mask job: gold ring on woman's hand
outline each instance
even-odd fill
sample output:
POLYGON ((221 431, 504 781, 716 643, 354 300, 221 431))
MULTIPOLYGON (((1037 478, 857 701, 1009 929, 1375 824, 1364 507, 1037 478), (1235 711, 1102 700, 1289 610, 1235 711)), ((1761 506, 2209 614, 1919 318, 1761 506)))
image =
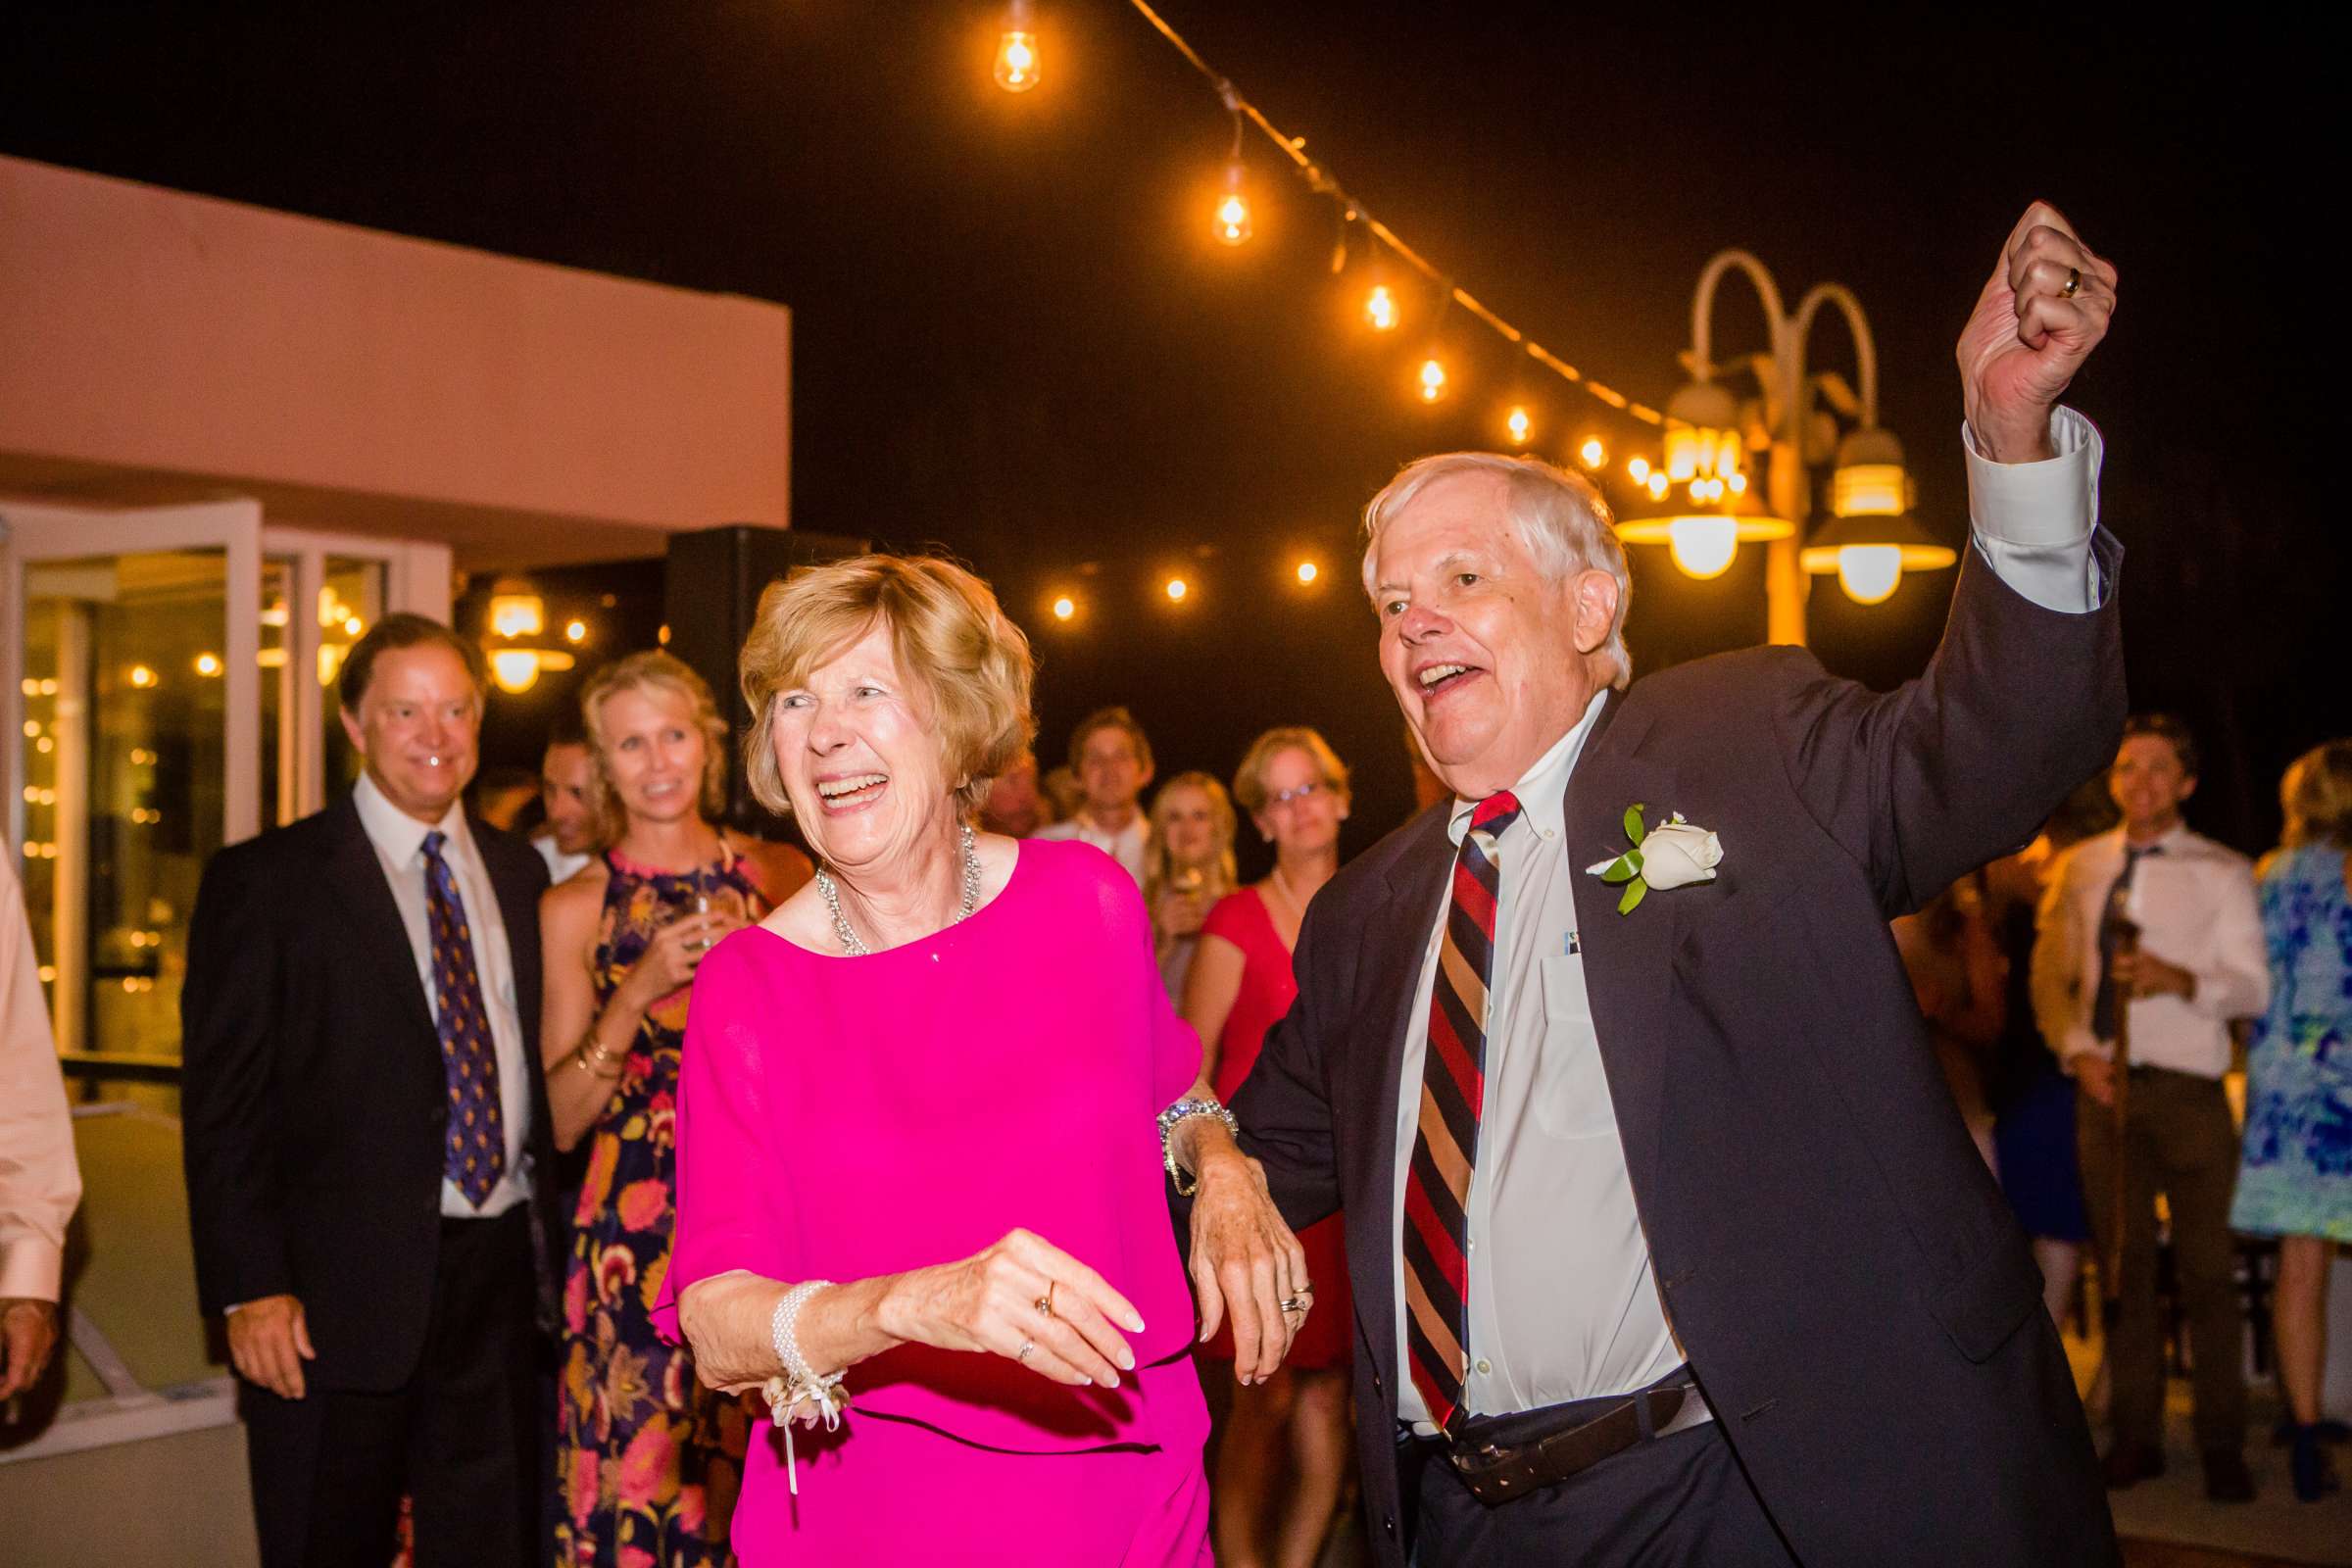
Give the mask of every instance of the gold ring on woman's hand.
POLYGON ((1056 1282, 1050 1281, 1046 1293, 1033 1303, 1037 1312, 1043 1317, 1052 1318, 1055 1316, 1053 1299, 1056 1282))
POLYGON ((2062 298, 2072 299, 2079 293, 2082 277, 2082 270, 2070 267, 2067 281, 2060 293, 2062 298))

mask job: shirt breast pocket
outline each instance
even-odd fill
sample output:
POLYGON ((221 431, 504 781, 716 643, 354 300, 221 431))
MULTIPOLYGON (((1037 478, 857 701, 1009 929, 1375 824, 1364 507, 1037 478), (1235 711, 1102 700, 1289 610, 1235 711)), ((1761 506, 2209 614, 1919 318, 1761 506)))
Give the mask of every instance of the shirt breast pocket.
POLYGON ((1546 1134, 1563 1139, 1581 1139, 1613 1135, 1617 1129, 1587 993, 1582 959, 1578 956, 1558 956, 1540 959, 1544 1017, 1541 1052, 1533 1080, 1534 1112, 1539 1125, 1546 1134))

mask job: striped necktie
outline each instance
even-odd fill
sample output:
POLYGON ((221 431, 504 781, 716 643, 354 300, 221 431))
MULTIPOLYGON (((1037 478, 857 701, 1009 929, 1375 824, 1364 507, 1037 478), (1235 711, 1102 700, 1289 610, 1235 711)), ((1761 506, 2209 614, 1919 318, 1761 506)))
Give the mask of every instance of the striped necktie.
POLYGON ((1402 1234, 1409 1372, 1437 1424, 1451 1434, 1461 1422, 1467 1341, 1467 1214, 1483 1102, 1489 1001, 1499 892, 1498 840, 1522 812, 1515 796, 1503 791, 1478 804, 1456 858, 1432 998, 1418 1123, 1407 1174, 1402 1234))
POLYGON ((445 1150, 445 1175, 477 1209, 488 1197, 505 1170, 506 1155, 498 1063, 478 974, 470 927, 453 869, 442 854, 447 835, 434 829, 422 840, 435 990, 437 1029, 444 1056, 449 1105, 445 1150))

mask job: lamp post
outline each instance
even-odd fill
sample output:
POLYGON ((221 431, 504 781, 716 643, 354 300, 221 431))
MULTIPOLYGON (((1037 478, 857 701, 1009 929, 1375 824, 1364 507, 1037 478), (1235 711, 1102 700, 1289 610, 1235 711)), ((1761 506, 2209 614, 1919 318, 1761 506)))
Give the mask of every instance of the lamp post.
POLYGON ((1851 597, 1862 603, 1879 603, 1892 593, 1902 571, 1951 565, 1956 554, 1931 540, 1909 517, 1911 487, 1898 441, 1878 426, 1876 342, 1857 298, 1840 283, 1818 283, 1788 313, 1775 278, 1751 253, 1733 248, 1716 254, 1703 270, 1693 301, 1689 368, 1694 379, 1668 404, 1667 487, 1650 475, 1651 497, 1661 499, 1670 484, 1689 484, 1693 504, 1717 503, 1709 514, 1629 520, 1620 531, 1634 543, 1671 539, 1685 570, 1708 576, 1725 568, 1738 542, 1753 540, 1766 543, 1767 637, 1772 644, 1804 644, 1809 574, 1837 572, 1851 597), (1740 418, 1738 401, 1715 378, 1726 368, 1713 358, 1711 318, 1717 287, 1735 270, 1746 277, 1758 295, 1767 321, 1768 349, 1746 360, 1759 384, 1770 456, 1760 504, 1736 472, 1740 418), (1831 396, 1858 424, 1835 449, 1826 413, 1817 420, 1815 400, 1826 384, 1805 364, 1809 337, 1822 307, 1833 305, 1845 319, 1855 347, 1859 386, 1849 397, 1831 396), (1832 520, 1805 542, 1802 525, 1813 510, 1809 464, 1837 460, 1832 520), (1704 538, 1703 572, 1693 568, 1688 544, 1704 538))

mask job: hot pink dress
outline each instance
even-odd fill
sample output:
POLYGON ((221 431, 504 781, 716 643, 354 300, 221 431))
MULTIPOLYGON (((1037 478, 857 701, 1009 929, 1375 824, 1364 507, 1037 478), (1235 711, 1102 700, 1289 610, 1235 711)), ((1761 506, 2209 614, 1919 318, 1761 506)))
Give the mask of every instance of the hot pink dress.
POLYGON ((1147 914, 1134 881, 1107 857, 1087 845, 1027 840, 1006 888, 970 918, 922 941, 858 958, 813 954, 757 926, 728 937, 704 960, 692 996, 677 1105, 678 1176, 674 1253, 655 1313, 665 1335, 676 1336, 675 1294, 696 1281, 739 1268, 781 1281, 855 1279, 962 1258, 1024 1226, 1099 1271, 1146 1319, 1145 1333, 1127 1336, 1140 1363, 1118 1390, 1066 1389, 999 1356, 904 1346, 850 1369, 851 1408, 839 1433, 795 1429, 800 1495, 787 1492, 781 1434, 763 1423, 752 1443, 732 1541, 745 1568, 789 1562, 1206 1566, 1205 1409, 1188 1352, 1196 1320, 1168 1214, 1153 1117, 1194 1082, 1200 1051, 1160 989, 1147 914))

